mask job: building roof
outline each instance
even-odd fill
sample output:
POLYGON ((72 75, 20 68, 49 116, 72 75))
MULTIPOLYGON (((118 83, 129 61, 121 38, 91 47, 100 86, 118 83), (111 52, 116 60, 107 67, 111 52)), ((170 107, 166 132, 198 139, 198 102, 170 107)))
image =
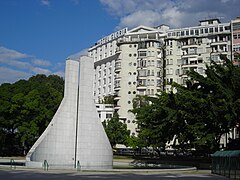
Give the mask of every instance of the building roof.
POLYGON ((217 20, 215 21, 218 21, 218 23, 221 23, 219 19, 217 18, 212 18, 210 19, 201 20, 198 22, 202 23, 201 22, 213 21, 217 20))

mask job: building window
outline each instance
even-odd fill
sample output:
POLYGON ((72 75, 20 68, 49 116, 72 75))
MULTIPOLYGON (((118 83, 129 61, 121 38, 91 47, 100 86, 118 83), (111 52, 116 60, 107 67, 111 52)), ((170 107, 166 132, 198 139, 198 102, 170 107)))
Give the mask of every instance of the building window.
POLYGON ((225 26, 225 30, 230 30, 230 26, 225 26))
POLYGON ((194 35, 194 30, 190 30, 190 35, 194 35))
POLYGON ((147 52, 145 51, 139 51, 138 54, 139 52, 139 57, 146 57, 147 56, 147 52))
POLYGON ((131 104, 131 101, 128 101, 128 104, 131 104))
POLYGON ((151 94, 154 95, 154 89, 151 89, 151 94))
POLYGON ((112 119, 112 114, 106 114, 106 118, 110 119, 111 117, 112 119))
POLYGON ((154 70, 152 70, 151 75, 154 76, 154 70))
POLYGON ((176 75, 179 75, 180 73, 180 69, 176 69, 176 75))
POLYGON ((148 70, 147 73, 148 76, 150 76, 150 70, 148 70))
POLYGON ((131 91, 128 91, 128 94, 131 94, 131 91))
POLYGON ((195 35, 199 35, 199 30, 197 28, 195 31, 195 35))
POLYGON ((129 54, 129 57, 133 56, 131 55, 133 54, 129 54))
POLYGON ((237 34, 233 34, 233 39, 238 39, 237 34))

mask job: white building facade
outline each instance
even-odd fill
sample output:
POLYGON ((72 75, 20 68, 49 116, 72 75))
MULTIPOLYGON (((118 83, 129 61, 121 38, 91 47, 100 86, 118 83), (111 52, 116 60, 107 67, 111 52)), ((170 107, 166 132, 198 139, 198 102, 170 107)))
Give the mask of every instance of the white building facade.
POLYGON ((95 91, 94 95, 97 102, 103 101, 104 96, 110 95, 114 96, 115 103, 114 111, 118 113, 121 121, 127 124, 127 128, 131 130, 131 135, 136 135, 138 129, 137 128, 134 115, 129 110, 133 109, 132 100, 138 95, 154 95, 161 92, 163 89, 163 50, 164 40, 166 33, 167 26, 162 26, 157 28, 153 28, 142 26, 140 26, 129 31, 126 28, 110 35, 101 40, 94 46, 89 49, 89 56, 95 59, 95 80, 94 87, 95 91))
POLYGON ((171 90, 171 83, 174 82, 184 85, 188 77, 187 78, 186 72, 192 68, 199 73, 203 75, 205 74, 205 64, 209 64, 211 59, 216 62, 220 62, 219 54, 226 54, 229 59, 231 58, 231 40, 230 23, 222 23, 217 19, 211 19, 209 20, 200 21, 200 25, 195 27, 184 28, 176 29, 169 30, 167 36, 165 40, 166 44, 166 64, 165 68, 166 74, 165 78, 166 82, 166 86, 165 87, 167 92, 171 90))
POLYGON ((132 100, 138 95, 146 95, 153 96, 164 91, 171 91, 171 83, 174 82, 184 85, 187 79, 186 72, 192 68, 201 74, 205 75, 205 65, 210 63, 210 61, 220 62, 219 54, 225 54, 231 60, 233 56, 233 49, 238 51, 239 40, 232 41, 232 39, 240 37, 238 28, 239 24, 239 19, 231 22, 235 24, 234 29, 237 36, 232 34, 231 23, 222 23, 217 19, 201 20, 199 25, 194 27, 181 28, 177 29, 170 29, 165 24, 154 28, 143 26, 139 26, 131 30, 126 28, 112 34, 98 41, 93 47, 89 48, 89 56, 94 58, 95 66, 95 72, 94 95, 97 102, 101 101, 105 95, 113 95, 115 100, 114 111, 118 113, 121 121, 127 124, 128 129, 131 130, 131 135, 136 135, 138 131, 134 115, 129 110, 133 109, 132 100))

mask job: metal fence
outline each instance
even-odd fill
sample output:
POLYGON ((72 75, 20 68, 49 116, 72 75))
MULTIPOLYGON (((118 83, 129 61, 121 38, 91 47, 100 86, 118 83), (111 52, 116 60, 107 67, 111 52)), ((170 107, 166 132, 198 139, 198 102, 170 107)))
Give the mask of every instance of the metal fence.
POLYGON ((212 173, 220 175, 227 177, 231 179, 240 179, 240 150, 237 150, 233 151, 219 151, 215 152, 212 156, 212 173))

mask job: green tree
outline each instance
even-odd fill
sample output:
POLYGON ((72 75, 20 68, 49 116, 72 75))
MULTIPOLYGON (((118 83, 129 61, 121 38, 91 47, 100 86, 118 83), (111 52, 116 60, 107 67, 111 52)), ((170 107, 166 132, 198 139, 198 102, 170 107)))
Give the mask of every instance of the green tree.
POLYGON ((12 84, 7 83, 0 85, 0 141, 1 143, 0 154, 11 155, 16 155, 22 153, 23 144, 27 150, 29 149, 45 129, 48 124, 52 118, 58 107, 61 101, 63 94, 64 83, 63 79, 55 75, 51 75, 47 77, 46 75, 37 75, 32 77, 27 80, 21 80, 16 82, 12 84))
POLYGON ((176 129, 175 128, 174 120, 176 120, 176 111, 174 108, 174 103, 173 94, 163 93, 161 95, 157 95, 157 97, 142 96, 138 96, 134 99, 133 103, 133 107, 134 107, 132 111, 136 116, 138 127, 141 129, 138 135, 139 139, 139 143, 141 143, 143 147, 154 147, 155 151, 160 152, 160 149, 164 149, 167 142, 170 142, 174 137, 176 129))
POLYGON ((239 111, 240 85, 239 81, 240 79, 240 71, 239 67, 234 66, 232 62, 225 56, 221 55, 221 59, 223 60, 223 64, 218 64, 213 61, 209 67, 208 65, 205 72, 207 76, 203 76, 192 70, 188 74, 190 79, 187 83, 187 87, 176 85, 178 91, 177 95, 184 96, 185 102, 187 98, 184 94, 187 93, 192 95, 190 100, 188 99, 189 104, 188 107, 189 109, 184 108, 185 104, 183 98, 180 102, 181 109, 184 110, 184 114, 189 116, 185 119, 187 123, 192 125, 190 128, 193 130, 191 134, 195 135, 195 139, 193 142, 196 147, 206 150, 207 149, 211 152, 213 152, 219 148, 220 139, 223 134, 227 133, 239 123, 239 111))
POLYGON ((127 125, 123 123, 119 120, 119 117, 117 113, 114 113, 113 117, 109 120, 104 120, 103 123, 104 128, 107 135, 109 139, 111 146, 114 147, 117 145, 115 144, 125 144, 126 146, 127 140, 130 134, 130 130, 127 130, 127 125))
POLYGON ((136 116, 138 125, 140 129, 139 137, 145 142, 145 146, 160 147, 165 147, 166 142, 175 139, 176 148, 187 149, 192 148, 209 153, 213 152, 219 148, 220 139, 223 134, 227 133, 239 123, 240 95, 240 68, 233 66, 232 62, 222 55, 223 64, 217 64, 213 62, 205 69, 206 76, 201 75, 192 69, 188 73, 189 80, 187 82, 185 87, 175 83, 171 84, 176 88, 177 93, 163 93, 155 98, 151 97, 137 97, 134 101, 134 107, 132 111, 136 116))

